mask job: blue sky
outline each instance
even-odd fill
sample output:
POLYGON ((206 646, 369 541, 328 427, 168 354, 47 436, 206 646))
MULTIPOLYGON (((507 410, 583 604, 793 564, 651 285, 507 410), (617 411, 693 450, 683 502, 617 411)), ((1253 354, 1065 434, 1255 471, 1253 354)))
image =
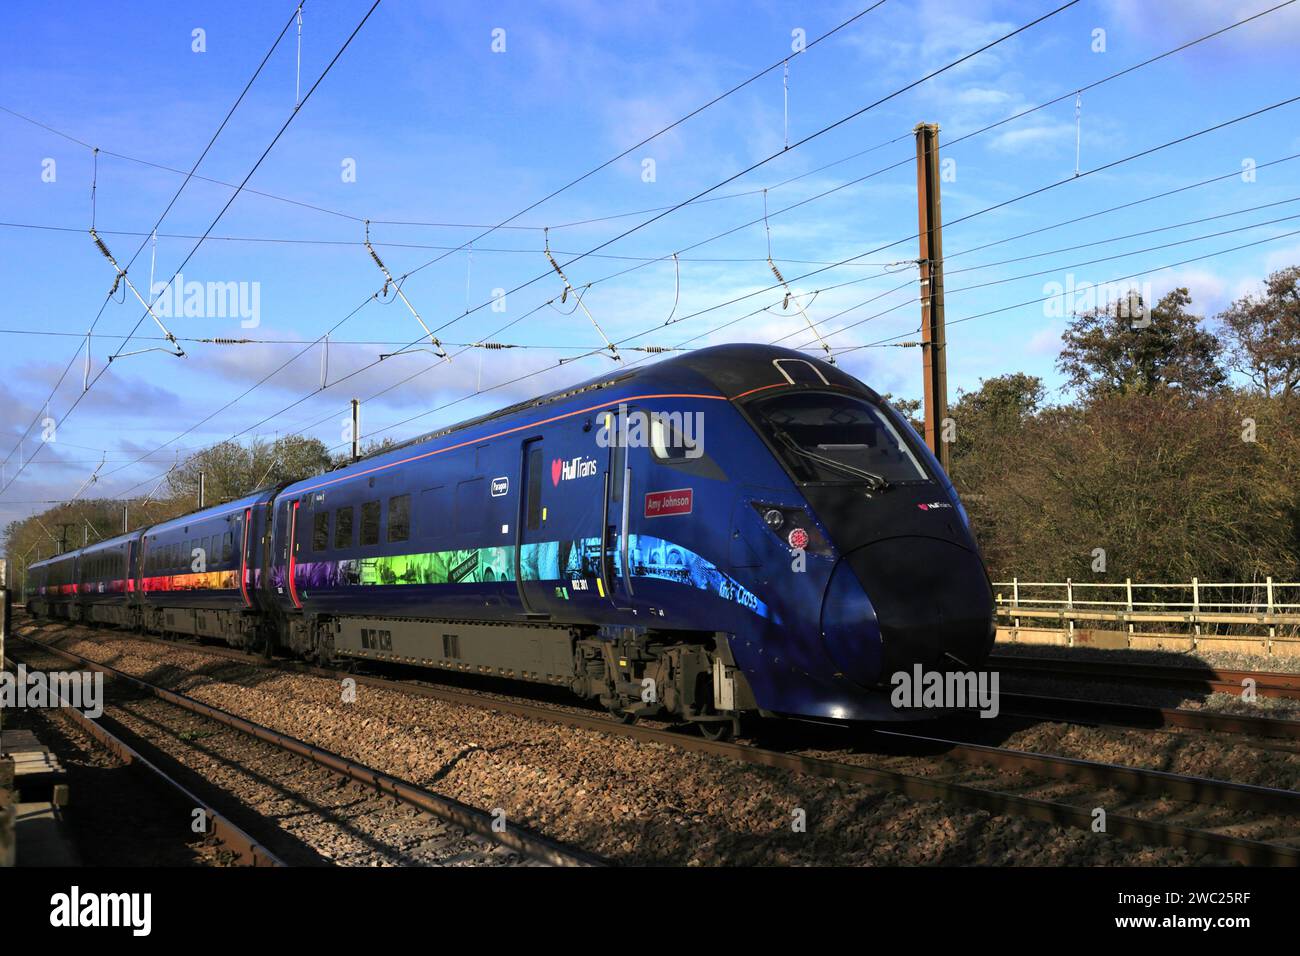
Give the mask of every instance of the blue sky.
MULTIPOLYGON (((464 354, 448 364, 417 350, 332 384, 421 334, 402 302, 370 302, 333 333, 326 384, 318 345, 209 422, 197 424, 306 346, 185 344, 184 360, 155 351, 116 360, 38 453, 39 425, 6 462, 0 521, 26 515, 76 491, 106 455, 98 496, 146 493, 176 456, 234 435, 308 433, 338 446, 349 398, 363 398, 366 436, 403 438, 608 370, 610 359, 595 355, 556 367, 556 360, 602 344, 583 311, 551 300, 563 290, 554 273, 507 297, 504 312, 469 309, 548 271, 543 228, 562 263, 776 152, 762 167, 567 268, 587 307, 611 338, 633 346, 759 341, 817 348, 798 311, 771 290, 762 190, 771 213, 894 163, 901 166, 769 218, 772 257, 835 348, 915 337, 916 214, 913 125, 937 121, 943 142, 1095 81, 1276 2, 1086 0, 1011 40, 787 153, 781 68, 514 222, 408 278, 402 291, 448 344, 493 339, 533 348, 464 354), (796 279, 825 264, 860 255, 857 262, 796 279), (666 325, 741 295, 743 301, 666 325)), ((813 39, 869 3, 443 3, 385 0, 250 180, 241 194, 182 272, 187 283, 244 283, 259 296, 256 328, 230 316, 166 317, 175 335, 311 342, 381 288, 383 278, 361 244, 366 217, 379 253, 399 276, 497 223, 788 53, 796 27, 813 39), (496 28, 505 31, 505 52, 491 50, 496 28)), ((962 251, 1300 151, 1299 102, 946 228, 950 379, 955 392, 1002 373, 1025 370, 1060 385, 1053 366, 1065 318, 1035 304, 961 322, 1071 283, 1098 282, 1263 239, 1269 242, 1143 277, 1154 295, 1183 284, 1207 317, 1300 256, 1299 213, 1300 159, 961 256, 962 251)), ((187 171, 292 12, 294 3, 10 3, 0 44, 0 104, 99 148, 95 225, 121 262, 126 263, 170 200, 183 176, 106 152, 187 171), (205 30, 206 52, 193 52, 192 30, 205 30)), ((92 150, 0 112, 0 270, 5 286, 0 387, 1 457, 12 450, 71 357, 78 357, 49 406, 58 421, 82 390, 82 339, 114 277, 89 237, 92 150)), ((1084 171, 1294 96, 1299 3, 1083 94, 1079 150, 1084 171)), ((1055 7, 1051 0, 891 0, 789 64, 789 138, 792 143, 1055 7)), ((1072 97, 942 151, 955 175, 942 184, 946 222, 1074 174, 1076 106, 1072 97)), ((292 28, 197 172, 206 178, 238 184, 295 107, 296 30, 292 28)), ((128 274, 141 290, 170 276, 233 190, 192 179, 128 274)), ((309 0, 304 10, 301 74, 305 91, 364 13, 369 0, 309 0)), ((921 393, 919 350, 869 347, 842 354, 842 365, 878 389, 913 398, 921 393)), ((92 338, 92 378, 144 312, 130 295, 107 306, 92 338)), ((122 351, 163 344, 143 337, 122 351)))

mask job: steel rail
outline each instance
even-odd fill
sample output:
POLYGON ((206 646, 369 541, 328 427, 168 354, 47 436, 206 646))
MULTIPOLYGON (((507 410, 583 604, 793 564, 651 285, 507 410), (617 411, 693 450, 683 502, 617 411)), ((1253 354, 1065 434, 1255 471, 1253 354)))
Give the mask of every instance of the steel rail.
POLYGON ((873 734, 945 747, 942 757, 1006 770, 1027 772, 1044 777, 1082 782, 1119 789, 1132 794, 1162 796, 1197 804, 1220 804, 1238 809, 1255 810, 1266 809, 1289 815, 1300 815, 1300 791, 1254 785, 1151 769, 986 745, 943 737, 889 730, 874 729, 873 734))
MULTIPOLYGON (((915 800, 934 800, 977 809, 996 815, 1012 815, 1051 825, 1093 831, 1095 822, 1091 809, 975 786, 724 741, 713 741, 665 729, 625 724, 606 716, 596 716, 518 701, 490 697, 434 686, 349 674, 360 685, 511 714, 578 729, 624 736, 645 743, 654 743, 753 765, 848 782, 896 792, 915 800)), ((1174 847, 1249 865, 1300 866, 1300 848, 1260 841, 1119 814, 1107 814, 1106 834, 1137 844, 1174 847)), ((297 662, 272 660, 233 649, 204 647, 192 649, 194 653, 211 654, 254 666, 275 668, 337 681, 339 672, 297 662)), ((122 639, 142 640, 174 648, 177 643, 131 633, 122 639)))
POLYGON ((500 833, 495 829, 493 816, 458 800, 431 792, 388 774, 181 694, 171 691, 111 666, 45 642, 14 635, 13 639, 38 647, 116 679, 129 683, 168 703, 212 720, 313 762, 355 782, 389 795, 402 802, 492 840, 531 858, 556 866, 604 866, 606 861, 578 849, 566 846, 518 825, 510 825, 500 833))
POLYGON ((1244 715, 1116 702, 1049 696, 1003 693, 998 696, 1002 707, 1001 714, 1013 718, 1037 720, 1051 720, 1145 729, 1176 727, 1197 731, 1244 735, 1269 739, 1300 739, 1300 720, 1244 715))
POLYGON ((1024 657, 995 654, 989 658, 989 667, 1004 672, 1032 673, 1067 679, 1079 677, 1091 680, 1109 680, 1165 686, 1190 687, 1240 695, 1245 680, 1255 680, 1255 692, 1258 696, 1300 699, 1300 673, 1259 672, 1219 669, 1209 665, 1165 666, 1149 664, 1073 660, 1055 657, 1024 657))
MULTIPOLYGON (((68 716, 79 728, 127 765, 141 767, 166 788, 174 792, 191 806, 202 809, 210 828, 209 834, 233 853, 237 863, 257 867, 282 867, 286 865, 281 859, 169 774, 100 724, 60 698, 61 712, 68 716)), ((6 656, 5 663, 12 668, 16 667, 14 659, 6 656)))

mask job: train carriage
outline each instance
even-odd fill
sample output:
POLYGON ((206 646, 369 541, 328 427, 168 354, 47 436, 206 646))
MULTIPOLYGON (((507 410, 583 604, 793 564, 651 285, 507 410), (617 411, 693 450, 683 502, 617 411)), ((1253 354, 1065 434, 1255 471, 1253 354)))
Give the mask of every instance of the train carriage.
POLYGON ((77 601, 80 619, 90 622, 124 626, 138 625, 138 606, 136 590, 135 564, 139 551, 141 532, 135 531, 82 548, 78 554, 77 601))
POLYGON ((59 619, 75 619, 80 612, 76 600, 77 578, 77 553, 70 552, 37 562, 29 567, 26 582, 27 591, 26 602, 28 609, 39 615, 59 619))
POLYGON ((267 489, 236 500, 211 507, 147 528, 142 534, 141 559, 138 584, 144 625, 147 630, 221 639, 238 646, 258 645, 264 630, 258 587, 258 569, 264 565, 263 546, 272 490, 267 489))
MULTIPOLYGON (((318 661, 384 660, 564 685, 626 717, 667 714, 724 734, 746 713, 875 721, 920 716, 889 704, 890 676, 916 667, 941 671, 982 667, 994 637, 992 590, 963 509, 946 475, 907 421, 856 378, 802 353, 767 346, 733 345, 707 349, 612 374, 453 426, 341 468, 143 530, 138 586, 147 628, 283 649, 318 661)), ((67 575, 50 564, 39 575, 67 575)))

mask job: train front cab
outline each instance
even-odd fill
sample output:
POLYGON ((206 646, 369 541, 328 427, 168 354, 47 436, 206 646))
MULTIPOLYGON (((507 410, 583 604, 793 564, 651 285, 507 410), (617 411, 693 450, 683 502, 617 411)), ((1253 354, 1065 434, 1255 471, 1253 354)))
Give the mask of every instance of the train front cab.
MULTIPOLYGON (((801 665, 759 690, 766 708, 794 714, 856 720, 895 720, 934 716, 893 707, 888 700, 894 674, 915 671, 973 671, 983 666, 995 635, 991 587, 980 554, 950 480, 908 423, 868 390, 833 386, 823 380, 769 390, 743 405, 745 415, 793 481, 823 531, 833 547, 834 561, 819 601, 820 614, 814 624, 805 617, 795 627, 820 645, 820 662, 805 655, 801 665)), ((751 666, 771 668, 761 657, 751 666)))

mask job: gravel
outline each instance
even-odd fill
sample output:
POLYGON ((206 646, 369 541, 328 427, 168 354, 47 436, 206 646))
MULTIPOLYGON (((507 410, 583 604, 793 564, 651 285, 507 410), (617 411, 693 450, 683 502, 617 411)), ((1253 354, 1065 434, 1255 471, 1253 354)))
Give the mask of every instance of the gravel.
MULTIPOLYGON (((127 741, 138 748, 141 741, 166 757, 167 772, 291 864, 300 865, 512 865, 524 862, 513 851, 343 779, 309 761, 112 680, 106 682, 105 727, 122 737, 122 729, 139 739, 127 741)), ((164 810, 146 811, 148 824, 176 838, 191 831, 194 809, 175 800, 164 810)), ((18 652, 29 668, 66 669, 68 663, 51 654, 34 652, 25 646, 18 652)), ((129 830, 117 835, 130 844, 129 830)))
MULTIPOLYGON (((865 786, 748 765, 669 747, 358 684, 355 703, 344 703, 339 681, 242 665, 187 646, 170 647, 70 627, 63 646, 475 806, 502 809, 508 819, 624 864, 719 865, 946 865, 1182 865, 1208 861, 1176 849, 1133 846, 1090 831, 1059 828, 932 801, 916 801, 865 786)), ((925 766, 934 774, 943 762, 930 760, 925 766)))

